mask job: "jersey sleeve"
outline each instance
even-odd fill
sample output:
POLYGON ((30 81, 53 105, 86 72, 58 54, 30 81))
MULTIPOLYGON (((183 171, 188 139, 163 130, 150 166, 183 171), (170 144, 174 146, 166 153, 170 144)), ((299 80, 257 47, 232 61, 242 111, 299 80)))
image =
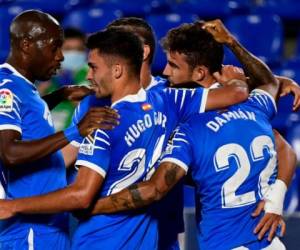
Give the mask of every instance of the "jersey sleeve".
POLYGON ((186 124, 182 124, 174 130, 173 134, 170 139, 166 148, 162 156, 161 162, 171 162, 176 164, 182 168, 187 172, 189 167, 189 166, 193 160, 192 140, 191 133, 188 127, 188 126, 187 122, 186 124))
POLYGON ((75 165, 78 166, 84 166, 89 168, 93 170, 99 174, 100 174, 104 179, 108 170, 110 161, 111 145, 110 138, 109 134, 102 130, 98 129, 92 135, 85 137, 81 144, 79 149, 79 153, 75 165))
POLYGON ((16 90, 13 89, 13 85, 9 86, 11 87, 6 86, 10 84, 7 84, 3 86, 0 86, 0 130, 15 130, 21 133, 22 133, 21 124, 22 123, 21 118, 22 117, 21 113, 22 103, 20 94, 18 94, 16 90))
POLYGON ((175 109, 180 121, 187 119, 190 115, 198 113, 202 113, 205 112, 206 102, 207 101, 208 89, 206 89, 199 87, 200 88, 192 89, 184 89, 166 88, 164 91, 167 97, 169 105, 171 105, 171 108, 175 109))
POLYGON ((276 114, 277 113, 277 109, 275 101, 273 97, 267 92, 261 89, 254 89, 251 93, 249 97, 248 102, 256 108, 260 110, 264 113, 265 113, 269 120, 271 120, 276 114))

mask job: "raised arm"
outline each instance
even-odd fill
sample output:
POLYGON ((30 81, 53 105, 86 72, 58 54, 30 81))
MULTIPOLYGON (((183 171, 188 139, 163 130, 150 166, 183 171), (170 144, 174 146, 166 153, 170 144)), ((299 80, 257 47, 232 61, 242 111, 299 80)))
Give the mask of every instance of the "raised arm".
POLYGON ((173 163, 167 162, 163 162, 155 172, 153 176, 147 181, 136 184, 134 184, 127 188, 119 192, 107 197, 98 200, 93 209, 91 214, 99 214, 112 213, 124 211, 143 207, 148 205, 154 202, 159 200, 170 191, 178 181, 185 176, 185 172, 182 168, 177 165, 173 163))
POLYGON ((118 124, 117 120, 119 115, 113 110, 106 108, 91 108, 84 118, 78 125, 69 128, 62 132, 59 132, 50 136, 38 140, 26 141, 22 140, 21 133, 14 130, 0 130, 0 158, 6 167, 14 167, 22 163, 30 162, 39 159, 56 151, 67 145, 71 141, 79 136, 85 137, 91 133, 96 129, 111 129, 118 124))
POLYGON ((275 99, 277 98, 279 85, 277 81, 270 70, 267 65, 244 48, 226 28, 220 20, 213 20, 200 25, 213 36, 216 41, 220 43, 225 44, 235 55, 239 60, 243 66, 244 70, 250 81, 247 81, 250 89, 253 89, 259 87, 270 93, 275 99))

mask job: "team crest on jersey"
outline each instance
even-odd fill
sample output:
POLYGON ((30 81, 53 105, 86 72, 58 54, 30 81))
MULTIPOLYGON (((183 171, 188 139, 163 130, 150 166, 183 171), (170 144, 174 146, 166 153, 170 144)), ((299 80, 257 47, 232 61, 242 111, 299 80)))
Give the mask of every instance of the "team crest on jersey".
POLYGON ((0 112, 11 112, 13 108, 13 96, 12 92, 8 89, 0 89, 0 112))
POLYGON ((148 103, 144 103, 143 105, 142 103, 142 108, 144 111, 148 111, 152 109, 152 105, 148 103))

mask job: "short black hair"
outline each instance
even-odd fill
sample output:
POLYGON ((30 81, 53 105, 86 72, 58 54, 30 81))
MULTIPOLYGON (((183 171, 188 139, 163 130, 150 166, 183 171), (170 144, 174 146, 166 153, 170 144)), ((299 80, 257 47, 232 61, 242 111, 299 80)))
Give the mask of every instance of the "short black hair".
POLYGON ((186 60, 190 68, 193 69, 198 65, 202 65, 206 66, 211 74, 217 71, 221 71, 224 56, 224 52, 223 45, 215 41, 211 34, 204 30, 202 28, 200 23, 186 23, 170 30, 165 37, 161 41, 164 50, 171 52, 176 52, 184 54, 186 56, 186 60))
POLYGON ((141 38, 142 38, 144 44, 149 46, 150 48, 149 59, 149 63, 151 64, 153 60, 155 49, 155 34, 152 28, 144 19, 135 17, 124 17, 115 20, 108 24, 107 28, 112 27, 121 27, 128 28, 128 30, 134 33, 141 38))
POLYGON ((95 33, 90 36, 87 41, 87 49, 98 49, 101 54, 120 57, 124 59, 128 62, 128 66, 132 69, 133 73, 139 76, 143 59, 143 49, 141 40, 134 34, 121 28, 115 27, 110 27, 112 28, 105 29, 95 33))
POLYGON ((64 29, 64 35, 65 39, 66 39, 70 38, 68 39, 76 38, 81 40, 85 42, 86 38, 86 37, 85 33, 80 30, 81 29, 70 27, 68 27, 64 29))

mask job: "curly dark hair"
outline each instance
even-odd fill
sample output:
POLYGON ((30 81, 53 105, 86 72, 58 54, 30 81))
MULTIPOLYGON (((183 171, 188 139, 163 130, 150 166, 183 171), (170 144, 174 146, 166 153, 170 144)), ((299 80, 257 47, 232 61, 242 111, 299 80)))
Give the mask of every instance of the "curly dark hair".
POLYGON ((186 60, 188 64, 191 69, 195 68, 198 65, 202 65, 206 66, 211 74, 214 72, 221 70, 224 54, 223 45, 215 41, 211 34, 206 31, 202 29, 200 21, 196 23, 182 24, 181 26, 171 29, 167 34, 161 41, 164 50, 172 52, 177 52, 186 55, 186 60))

